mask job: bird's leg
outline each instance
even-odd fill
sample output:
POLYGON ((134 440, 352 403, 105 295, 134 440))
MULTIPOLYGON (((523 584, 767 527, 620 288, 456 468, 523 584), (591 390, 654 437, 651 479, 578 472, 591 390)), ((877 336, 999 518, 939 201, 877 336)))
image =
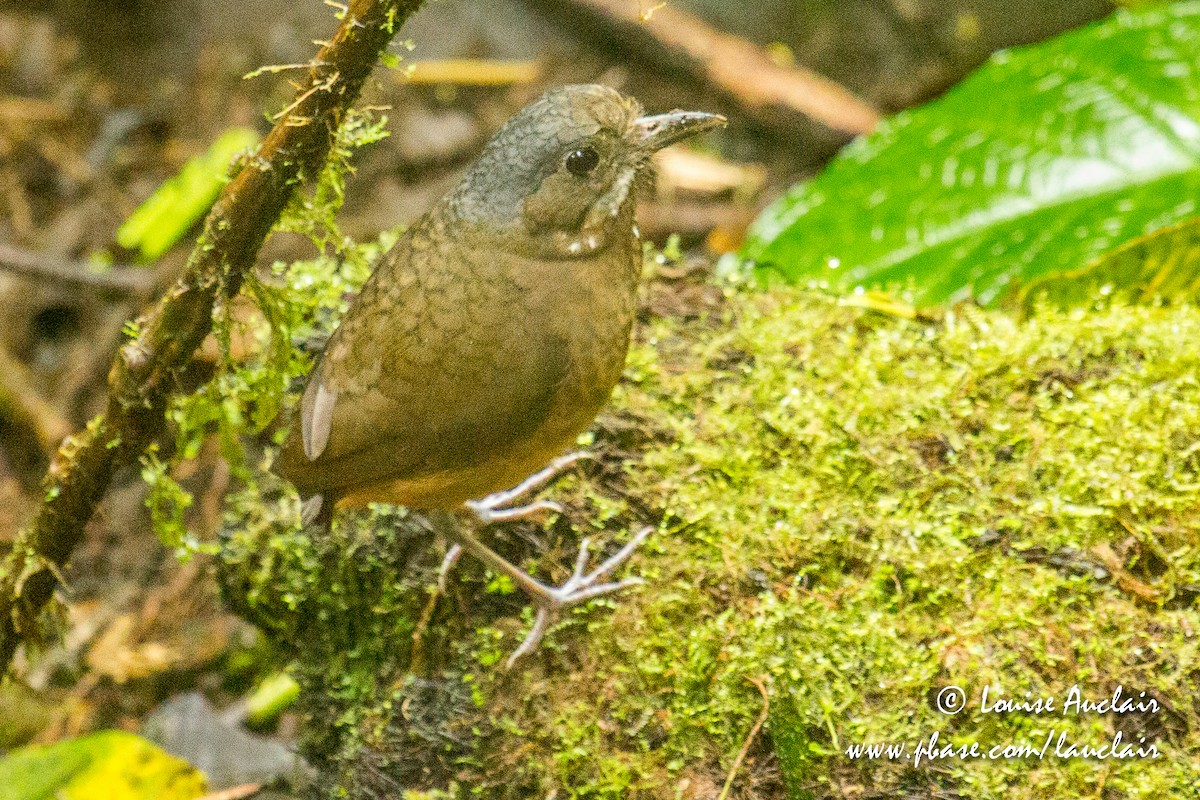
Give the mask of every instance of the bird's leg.
POLYGON ((653 530, 649 527, 643 528, 627 544, 589 573, 587 569, 590 541, 586 539, 582 540, 572 576, 562 586, 552 587, 541 583, 505 559, 460 525, 448 511, 430 512, 428 519, 434 529, 472 553, 494 571, 507 576, 526 593, 537 610, 534 625, 526 638, 509 659, 507 666, 511 667, 517 660, 537 647, 551 623, 564 609, 589 599, 643 583, 642 579, 634 577, 615 581, 601 582, 604 577, 626 561, 653 530))
POLYGON ((561 513, 563 508, 555 501, 541 500, 522 506, 511 506, 511 504, 543 486, 581 460, 594 457, 589 452, 580 451, 557 457, 545 468, 532 474, 516 486, 510 489, 494 493, 479 500, 468 501, 466 505, 484 524, 526 518, 547 511, 561 513))
POLYGON ((439 569, 436 586, 438 595, 444 593, 450 571, 460 558, 464 548, 459 544, 455 543, 448 548, 439 569))
MULTIPOLYGON (((556 458, 545 468, 531 475, 515 487, 489 495, 477 501, 468 501, 466 504, 483 524, 527 518, 543 511, 562 512, 561 506, 553 501, 539 501, 524 506, 508 507, 510 503, 538 489, 579 461, 594 456, 586 451, 578 451, 556 458)), ((439 596, 444 593, 449 573, 463 552, 462 545, 455 543, 447 551, 438 573, 436 589, 430 600, 430 605, 434 604, 439 596)), ((319 495, 316 508, 321 508, 319 495)))
POLYGON ((417 668, 422 661, 423 655, 423 637, 428 626, 440 597, 445 594, 448 574, 464 550, 460 545, 455 543, 448 548, 439 569, 436 586, 430 596, 412 633, 413 649, 410 664, 414 669, 414 673, 419 672, 417 668))

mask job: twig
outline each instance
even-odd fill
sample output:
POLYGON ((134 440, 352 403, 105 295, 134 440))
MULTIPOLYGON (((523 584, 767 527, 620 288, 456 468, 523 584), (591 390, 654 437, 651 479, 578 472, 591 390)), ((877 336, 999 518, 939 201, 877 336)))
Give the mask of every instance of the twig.
MULTIPOLYGON (((11 226, 18 236, 29 236, 33 230, 33 218, 28 195, 20 178, 12 167, 6 166, 0 173, 0 192, 5 199, 11 226)), ((0 136, 0 153, 3 162, 14 163, 11 157, 11 148, 7 146, 4 138, 0 136)))
POLYGON ((4 347, 0 346, 0 418, 29 433, 39 444, 45 453, 52 453, 72 431, 72 427, 53 406, 34 389, 28 372, 23 365, 9 354, 4 347))
POLYGON ((673 5, 658 6, 648 15, 632 0, 528 0, 537 5, 570 12, 576 28, 579 22, 608 30, 608 39, 615 39, 665 68, 688 71, 700 84, 717 89, 750 116, 776 128, 779 109, 802 113, 834 130, 856 135, 871 132, 879 122, 880 114, 866 102, 833 81, 801 67, 780 65, 755 43, 721 31, 673 5))
POLYGON ((754 677, 746 676, 747 680, 751 682, 759 691, 763 699, 763 706, 758 718, 750 731, 737 755, 717 800, 726 800, 736 776, 752 744, 768 717, 769 711, 769 695, 763 677, 754 677))
POLYGON ((199 800, 243 800, 243 798, 248 798, 258 793, 263 788, 261 784, 253 783, 249 783, 236 786, 202 796, 199 800))
POLYGON ((64 109, 53 103, 39 99, 13 96, 0 97, 0 121, 41 122, 62 122, 67 120, 71 117, 64 109))
POLYGON ((1102 542, 1090 548, 1089 552, 1099 560, 1112 576, 1114 581, 1121 590, 1146 603, 1153 604, 1161 602, 1166 594, 1164 590, 1140 580, 1130 573, 1123 561, 1107 542, 1102 542))
POLYGON ((114 267, 103 273, 89 271, 85 266, 42 254, 32 252, 0 242, 0 270, 36 279, 128 294, 147 294, 152 288, 156 278, 151 270, 132 267, 114 267))
POLYGON ((534 83, 543 72, 541 62, 533 61, 482 59, 419 60, 410 64, 408 69, 399 71, 398 81, 405 84, 418 85, 431 85, 446 84, 462 86, 505 86, 534 83))
POLYGON ((219 298, 235 296, 270 231, 298 185, 319 173, 343 118, 358 96, 377 60, 405 20, 421 5, 420 0, 353 0, 332 41, 319 52, 290 114, 279 121, 252 158, 246 160, 214 204, 182 278, 136 321, 137 336, 121 348, 110 370, 108 408, 80 433, 65 440, 52 462, 45 479, 46 497, 30 526, 21 532, 0 568, 0 673, 5 672, 23 635, 32 629, 58 583, 54 573, 66 563, 118 468, 135 462, 147 446, 165 431, 165 411, 181 370, 191 362, 194 353, 211 329, 214 308, 219 298))

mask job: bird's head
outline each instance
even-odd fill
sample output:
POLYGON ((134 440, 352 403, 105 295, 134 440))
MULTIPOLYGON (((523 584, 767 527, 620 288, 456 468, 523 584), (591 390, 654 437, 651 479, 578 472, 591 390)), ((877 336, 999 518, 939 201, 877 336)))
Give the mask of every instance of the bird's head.
POLYGON ((522 110, 500 129, 456 191, 448 199, 453 215, 499 238, 501 246, 542 258, 575 258, 604 249, 618 235, 628 235, 628 216, 621 213, 632 208, 637 178, 656 150, 686 137, 725 124, 725 118, 715 114, 679 111, 644 117, 637 101, 601 85, 573 85, 551 90, 522 110))

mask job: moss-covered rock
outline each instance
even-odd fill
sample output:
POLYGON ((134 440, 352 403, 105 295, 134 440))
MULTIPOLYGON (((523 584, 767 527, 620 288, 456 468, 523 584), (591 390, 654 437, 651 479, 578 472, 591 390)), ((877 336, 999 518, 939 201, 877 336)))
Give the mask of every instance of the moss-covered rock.
MULTIPOLYGON (((485 689, 506 728, 523 732, 491 742, 491 759, 516 758, 523 788, 509 775, 486 791, 585 797, 705 797, 722 782, 763 704, 748 676, 769 677, 775 738, 793 743, 784 764, 794 797, 927 795, 931 789, 976 798, 1074 796, 1104 785, 1126 797, 1186 796, 1200 771, 1200 712, 1194 703, 1200 671, 1199 617, 1193 605, 1200 582, 1200 312, 1190 307, 1115 307, 1089 312, 1043 312, 1024 322, 966 307, 934 324, 844 307, 826 295, 797 292, 733 298, 720 325, 657 323, 634 355, 617 405, 671 434, 649 440, 626 477, 624 491, 663 512, 662 529, 635 568, 651 583, 610 613, 587 616, 591 643, 572 633, 568 653, 544 652, 539 667, 485 689), (910 760, 850 759, 850 745, 895 742, 913 746, 937 731, 943 744, 1041 744, 1050 728, 1097 748, 1121 731, 1126 742, 1156 745, 1158 758, 943 759, 914 769, 910 760), (1145 692, 1161 706, 1154 714, 983 714, 977 705, 984 685, 1014 697, 1065 696, 1076 683, 1091 698, 1145 692), (937 690, 953 684, 966 690, 969 707, 954 716, 936 710, 937 690)), ((775 760, 761 741, 734 784, 745 796, 781 796, 775 760)))
POLYGON ((1200 768, 1198 689, 1200 613, 1200 311, 1191 307, 1111 307, 1070 313, 1042 310, 1027 321, 961 307, 937 321, 906 319, 845 306, 825 294, 796 291, 729 297, 721 319, 655 321, 645 328, 609 414, 595 430, 601 462, 551 490, 569 512, 545 530, 511 529, 497 546, 549 581, 566 578, 578 536, 605 530, 614 545, 647 520, 659 528, 632 565, 649 583, 627 597, 602 599, 564 619, 534 657, 506 675, 497 664, 522 638, 521 599, 465 561, 452 577, 449 597, 425 607, 435 553, 405 562, 406 596, 393 588, 400 566, 362 530, 308 560, 292 558, 281 576, 260 568, 256 586, 285 585, 306 619, 358 618, 360 660, 339 647, 295 650, 307 702, 322 706, 342 782, 360 796, 387 795, 388 787, 439 788, 491 798, 712 798, 718 793, 764 706, 751 677, 769 686, 771 722, 750 745, 728 797, 820 797, 1039 798, 1092 794, 1101 782, 1114 797, 1188 797, 1200 768), (912 747, 934 734, 952 746, 1041 745, 1051 728, 1073 742, 1099 747, 1118 734, 1158 757, 936 759, 850 757, 850 747, 894 742, 912 747), (1145 692, 1158 712, 1115 714, 981 713, 983 687, 1017 698, 1064 697, 1075 684, 1091 699, 1145 692), (937 710, 938 691, 948 685, 965 689, 968 707, 953 715, 937 710), (329 577, 348 574, 336 554, 367 574, 353 591, 329 577), (424 649, 414 675, 409 674, 414 629, 424 649))

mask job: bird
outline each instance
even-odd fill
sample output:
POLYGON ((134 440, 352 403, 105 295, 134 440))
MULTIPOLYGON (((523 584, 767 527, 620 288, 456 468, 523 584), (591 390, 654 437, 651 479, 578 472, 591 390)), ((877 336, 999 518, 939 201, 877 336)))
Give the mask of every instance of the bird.
POLYGON ((459 522, 454 513, 469 512, 486 524, 559 509, 552 501, 513 505, 587 454, 563 454, 601 411, 623 372, 635 316, 643 255, 634 215, 637 194, 651 180, 650 157, 659 149, 727 122, 720 114, 679 110, 648 116, 635 99, 603 85, 583 84, 550 89, 500 127, 458 184, 404 233, 379 262, 350 304, 311 370, 274 470, 299 490, 304 524, 331 524, 334 511, 377 502, 405 506, 425 519, 427 525, 511 580, 527 594, 537 610, 533 627, 508 664, 536 648, 552 620, 567 606, 641 582, 636 578, 604 582, 605 577, 628 558, 649 532, 646 528, 596 569, 587 573, 589 541, 581 542, 572 578, 559 587, 547 586, 503 558, 459 522))

